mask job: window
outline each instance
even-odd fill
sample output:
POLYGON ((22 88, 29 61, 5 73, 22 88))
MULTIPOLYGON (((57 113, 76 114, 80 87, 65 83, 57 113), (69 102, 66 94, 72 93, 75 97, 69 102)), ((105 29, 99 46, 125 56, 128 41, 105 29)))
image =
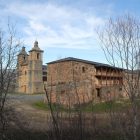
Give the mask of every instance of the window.
POLYGON ((100 89, 97 89, 97 97, 100 97, 100 89))
POLYGON ((24 61, 26 57, 24 55, 23 59, 24 57, 24 61))
POLYGON ((47 75, 47 72, 43 72, 43 75, 47 75))
POLYGON ((43 77, 43 81, 47 81, 47 77, 43 77))
POLYGON ((37 59, 39 59, 39 53, 37 53, 37 59))
POLYGON ((82 67, 82 72, 85 73, 85 67, 82 67))
POLYGON ((25 72, 25 76, 27 74, 26 70, 25 72))

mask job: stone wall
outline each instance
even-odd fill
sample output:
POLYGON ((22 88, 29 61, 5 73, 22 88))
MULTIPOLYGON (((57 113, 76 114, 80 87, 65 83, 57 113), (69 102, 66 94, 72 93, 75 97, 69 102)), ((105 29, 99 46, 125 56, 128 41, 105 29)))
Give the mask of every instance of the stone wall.
POLYGON ((73 68, 73 81, 78 82, 84 81, 89 82, 91 82, 94 87, 95 85, 95 76, 96 70, 94 66, 94 65, 89 64, 75 61, 72 62, 73 68))
POLYGON ((28 92, 28 66, 27 65, 25 66, 21 66, 20 71, 19 84, 19 88, 20 86, 19 91, 20 92, 25 92, 23 93, 27 92, 26 93, 28 92))
POLYGON ((123 75, 124 73, 123 80, 123 86, 125 86, 121 89, 123 89, 123 94, 125 98, 129 98, 128 92, 130 94, 132 93, 130 93, 132 90, 133 87, 134 91, 133 91, 136 96, 140 95, 139 94, 140 88, 139 83, 140 85, 139 71, 136 72, 138 73, 133 73, 133 76, 132 75, 132 73, 130 73, 124 72, 123 75), (132 76, 133 78, 133 79, 132 81, 132 76))
MULTIPOLYGON (((24 67, 21 67, 21 63, 23 63, 24 62, 24 57, 25 57, 25 61, 28 61, 28 55, 18 55, 18 58, 17 58, 17 71, 16 71, 16 89, 15 89, 17 92, 20 92, 24 90, 20 88, 21 87, 23 88, 23 85, 22 84, 23 82, 21 81, 21 79, 24 79, 24 81, 25 81, 24 77, 23 77, 23 72, 22 71, 24 69, 24 67)), ((26 68, 25 69, 26 69, 26 68)))
POLYGON ((63 62, 59 63, 49 64, 47 66, 47 80, 48 78, 47 82, 48 80, 47 84, 50 85, 58 83, 66 82, 70 82, 73 81, 72 70, 72 65, 71 61, 67 61, 69 62, 63 62))
POLYGON ((67 62, 62 62, 50 64, 48 64, 47 69, 47 76, 48 80, 47 85, 47 90, 51 98, 52 102, 57 103, 59 102, 64 104, 67 105, 71 104, 72 105, 77 104, 80 100, 80 103, 86 103, 90 101, 96 96, 94 92, 95 92, 94 87, 95 89, 95 73, 96 71, 94 65, 89 64, 75 61, 65 61, 67 62))
POLYGON ((83 81, 92 82, 93 85, 95 85, 95 70, 96 72, 94 65, 84 63, 75 61, 65 61, 67 62, 62 62, 50 64, 48 64, 47 72, 48 74, 47 73, 48 81, 48 85, 64 82, 71 82, 76 81, 74 82, 79 82, 83 81), (84 67, 84 71, 83 73, 83 69, 84 67))
POLYGON ((48 94, 49 92, 49 97, 51 101, 51 102, 65 105, 66 106, 70 106, 68 105, 72 106, 79 103, 79 102, 82 103, 86 103, 92 100, 94 96, 94 90, 91 84, 89 84, 81 82, 77 83, 71 82, 67 82, 65 83, 58 83, 51 86, 48 86, 47 89, 48 94))
POLYGON ((29 60, 28 71, 29 75, 28 73, 28 88, 29 86, 28 91, 28 93, 39 93, 43 91, 42 88, 43 88, 42 75, 42 61, 38 60, 31 60, 33 59, 29 60))
POLYGON ((112 87, 101 87, 101 99, 102 101, 106 101, 116 99, 125 97, 123 96, 122 87, 123 86, 114 86, 112 87))

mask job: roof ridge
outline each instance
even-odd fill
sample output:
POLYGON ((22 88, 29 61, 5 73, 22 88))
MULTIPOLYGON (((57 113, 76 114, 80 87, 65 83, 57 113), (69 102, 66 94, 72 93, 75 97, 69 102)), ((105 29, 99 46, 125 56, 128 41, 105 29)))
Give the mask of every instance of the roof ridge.
POLYGON ((47 63, 48 64, 60 62, 69 61, 78 61, 86 63, 89 63, 93 65, 99 65, 97 66, 102 65, 110 67, 113 67, 111 65, 97 62, 92 61, 88 60, 81 59, 72 57, 68 57, 66 58, 65 58, 57 60, 47 63))

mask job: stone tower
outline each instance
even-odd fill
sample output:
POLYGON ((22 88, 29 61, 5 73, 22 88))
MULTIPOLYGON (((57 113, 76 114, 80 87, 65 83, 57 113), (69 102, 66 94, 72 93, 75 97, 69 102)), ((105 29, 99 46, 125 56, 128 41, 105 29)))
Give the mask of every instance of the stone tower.
POLYGON ((28 70, 28 64, 27 66, 28 60, 28 55, 26 51, 25 52, 25 47, 22 47, 22 49, 20 53, 18 54, 17 67, 17 71, 16 80, 17 78, 16 83, 16 91, 19 92, 24 92, 28 91, 26 90, 27 84, 27 80, 26 76, 27 77, 26 75, 28 70))
POLYGON ((29 52, 28 65, 28 93, 39 93, 43 92, 43 88, 42 73, 43 73, 42 68, 42 60, 43 50, 40 50, 39 46, 38 48, 38 43, 39 42, 35 41, 34 46, 29 52))

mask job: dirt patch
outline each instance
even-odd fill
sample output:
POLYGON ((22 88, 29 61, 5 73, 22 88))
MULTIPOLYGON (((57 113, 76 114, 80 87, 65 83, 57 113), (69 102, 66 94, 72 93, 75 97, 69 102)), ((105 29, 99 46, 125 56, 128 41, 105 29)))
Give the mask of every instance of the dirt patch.
MULTIPOLYGON (((24 104, 22 99, 21 101, 18 97, 17 99, 15 98, 13 99, 12 97, 11 99, 7 101, 7 105, 8 105, 14 108, 15 110, 16 111, 23 115, 27 120, 27 122, 30 124, 28 125, 30 129, 39 130, 46 130, 50 129, 52 123, 51 122, 51 115, 49 111, 40 110, 31 106, 30 106, 29 102, 30 103, 29 99, 27 104, 27 102, 25 103, 24 101, 24 104)), ((33 102, 32 100, 31 102, 33 102)))

